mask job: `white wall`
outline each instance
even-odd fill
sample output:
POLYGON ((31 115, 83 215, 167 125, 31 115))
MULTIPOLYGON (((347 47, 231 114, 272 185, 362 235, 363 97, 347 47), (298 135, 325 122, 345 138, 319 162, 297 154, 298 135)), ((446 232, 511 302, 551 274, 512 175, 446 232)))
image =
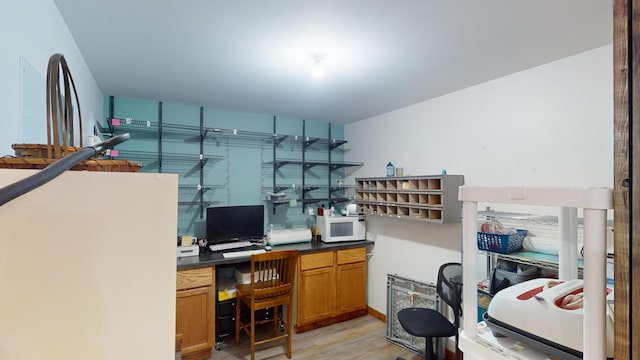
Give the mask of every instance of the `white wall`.
MULTIPOLYGON (((25 58, 42 76, 42 89, 45 89, 46 70, 49 57, 55 53, 62 53, 67 61, 77 87, 83 119, 83 132, 87 134, 91 133, 92 124, 102 118, 102 95, 63 19, 52 0, 7 0, 0 5, 0 44, 2 51, 0 58, 0 108, 2 112, 0 119, 0 156, 13 153, 10 144, 22 142, 21 125, 21 76, 20 57, 25 58)), ((42 127, 41 132, 46 140, 46 117, 37 125, 42 127)))
MULTIPOLYGON (((606 46, 401 109, 350 124, 345 127, 345 138, 349 140, 350 149, 345 157, 346 161, 363 161, 365 165, 354 173, 354 177, 384 176, 386 163, 390 161, 405 168, 405 175, 420 175, 439 174, 443 168, 450 174, 464 174, 466 184, 498 186, 504 185, 543 186, 613 186, 613 105, 612 46, 606 46)), ((460 245, 460 225, 438 225, 376 218, 369 221, 369 230, 376 242, 369 265, 369 306, 386 314, 386 273, 396 273, 434 283, 438 266, 446 261, 460 260, 460 253, 451 249, 450 244, 460 245)))

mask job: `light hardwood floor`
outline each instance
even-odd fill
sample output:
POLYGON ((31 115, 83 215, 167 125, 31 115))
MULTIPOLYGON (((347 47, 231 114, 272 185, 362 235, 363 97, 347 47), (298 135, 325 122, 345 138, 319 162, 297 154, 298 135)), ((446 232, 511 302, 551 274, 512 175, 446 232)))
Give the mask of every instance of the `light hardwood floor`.
MULTIPOLYGON (((369 315, 299 334, 293 334, 292 341, 292 360, 395 360, 399 355, 406 360, 423 360, 424 358, 386 340, 386 324, 373 317, 369 315)), ((240 343, 237 347, 233 340, 222 346, 221 350, 213 350, 212 360, 243 360, 250 359, 250 349, 247 334, 242 334, 240 343)), ((286 360, 284 341, 258 346, 256 353, 256 360, 286 360)), ((178 353, 175 359, 179 359, 178 353)))

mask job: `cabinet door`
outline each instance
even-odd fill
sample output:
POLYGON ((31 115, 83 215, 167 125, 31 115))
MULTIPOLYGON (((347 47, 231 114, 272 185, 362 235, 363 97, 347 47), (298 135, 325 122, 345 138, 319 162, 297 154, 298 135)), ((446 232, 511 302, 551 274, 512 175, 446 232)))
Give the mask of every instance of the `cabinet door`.
POLYGON ((356 310, 366 309, 366 262, 353 263, 337 266, 337 313, 340 314, 356 310))
POLYGON ((297 323, 302 324, 325 319, 332 317, 335 312, 335 268, 332 266, 321 268, 301 271, 298 281, 298 310, 297 323))
POLYGON ((181 354, 183 359, 189 358, 188 354, 199 353, 203 353, 208 359, 211 355, 211 350, 214 345, 214 314, 213 309, 214 297, 212 285, 198 288, 177 291, 176 306, 176 336, 181 339, 181 354))

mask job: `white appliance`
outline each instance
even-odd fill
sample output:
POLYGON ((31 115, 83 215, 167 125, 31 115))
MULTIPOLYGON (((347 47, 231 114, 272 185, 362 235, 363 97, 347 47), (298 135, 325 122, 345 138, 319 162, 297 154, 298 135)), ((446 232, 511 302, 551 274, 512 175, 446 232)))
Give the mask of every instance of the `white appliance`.
POLYGON ((346 216, 359 216, 357 204, 348 204, 346 210, 346 216))
MULTIPOLYGON (((557 356, 563 359, 581 359, 584 351, 583 336, 583 326, 584 310, 582 306, 583 280, 571 280, 562 282, 553 279, 539 278, 513 285, 498 292, 491 301, 484 319, 496 336, 507 336, 530 344, 540 349, 548 354, 557 356)), ((607 308, 606 325, 607 358, 613 358, 614 346, 614 326, 612 312, 607 308)))
MULTIPOLYGON (((235 268, 234 274, 237 284, 251 284, 251 270, 250 266, 244 265, 246 266, 240 266, 235 268)), ((274 267, 261 270, 257 271, 256 270, 254 278, 258 278, 270 280, 279 278, 279 275, 274 267)))
POLYGON ((178 246, 177 249, 177 256, 178 258, 182 257, 197 256, 199 255, 199 246, 197 245, 191 245, 187 246, 178 246))
POLYGON ((298 229, 290 229, 272 230, 268 232, 266 240, 268 245, 278 245, 295 243, 306 242, 311 242, 312 238, 312 234, 310 229, 304 228, 298 229))
POLYGON ((316 224, 320 230, 321 241, 328 243, 332 242, 353 241, 358 241, 365 240, 366 234, 365 218, 362 216, 317 216, 316 224))

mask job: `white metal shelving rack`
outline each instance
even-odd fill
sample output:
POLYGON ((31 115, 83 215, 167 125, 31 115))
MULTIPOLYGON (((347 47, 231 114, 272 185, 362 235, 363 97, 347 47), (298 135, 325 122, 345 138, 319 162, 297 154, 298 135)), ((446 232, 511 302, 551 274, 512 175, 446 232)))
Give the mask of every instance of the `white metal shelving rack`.
POLYGON ((560 208, 559 222, 561 238, 559 253, 559 279, 577 278, 577 256, 575 236, 577 209, 583 209, 584 225, 584 316, 583 328, 584 360, 601 360, 606 358, 606 332, 605 328, 606 306, 605 298, 606 288, 605 274, 606 260, 606 236, 607 210, 612 208, 612 191, 608 188, 513 187, 480 187, 467 185, 459 188, 459 198, 463 203, 463 283, 468 285, 463 288, 464 310, 464 329, 460 336, 460 346, 465 355, 465 359, 482 359, 513 358, 508 350, 488 346, 479 340, 477 317, 476 293, 477 275, 477 224, 478 202, 484 203, 545 206, 560 208))

